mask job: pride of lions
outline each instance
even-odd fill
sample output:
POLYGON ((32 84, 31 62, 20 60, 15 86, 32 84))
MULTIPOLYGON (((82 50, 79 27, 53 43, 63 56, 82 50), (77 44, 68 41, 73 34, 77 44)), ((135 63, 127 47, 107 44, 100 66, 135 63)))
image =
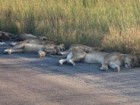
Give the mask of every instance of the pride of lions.
MULTIPOLYGON (((123 66, 128 69, 136 67, 138 65, 138 61, 137 56, 129 54, 123 54, 118 52, 114 52, 108 53, 109 52, 104 52, 102 48, 96 47, 92 47, 84 45, 78 44, 72 44, 68 50, 65 50, 65 46, 64 44, 60 44, 58 45, 50 41, 49 42, 45 36, 39 37, 35 36, 31 34, 23 34, 17 39, 20 41, 16 42, 10 43, 11 47, 7 49, 4 50, 4 53, 11 54, 11 53, 24 52, 37 52, 40 58, 44 57, 48 54, 56 54, 63 55, 61 56, 66 58, 61 59, 58 61, 60 65, 63 65, 65 63, 69 63, 73 65, 77 62, 93 63, 97 63, 101 64, 100 70, 108 70, 109 68, 109 67, 118 71, 119 73, 121 66, 123 66)), ((11 37, 6 34, 6 37, 11 37)), ((5 33, 1 34, 4 35, 4 34, 5 33)))

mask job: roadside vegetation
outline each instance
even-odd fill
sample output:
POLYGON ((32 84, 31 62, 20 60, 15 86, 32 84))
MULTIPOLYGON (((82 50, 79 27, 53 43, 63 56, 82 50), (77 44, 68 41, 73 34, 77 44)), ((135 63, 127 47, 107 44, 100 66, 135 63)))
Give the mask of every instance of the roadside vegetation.
POLYGON ((73 43, 80 43, 93 46, 97 46, 102 47, 106 50, 113 51, 120 51, 126 53, 135 53, 139 55, 140 51, 140 0, 0 0, 0 30, 5 31, 11 32, 19 35, 22 33, 31 33, 35 35, 45 35, 52 40, 56 39, 57 43, 64 43, 68 46, 73 43))

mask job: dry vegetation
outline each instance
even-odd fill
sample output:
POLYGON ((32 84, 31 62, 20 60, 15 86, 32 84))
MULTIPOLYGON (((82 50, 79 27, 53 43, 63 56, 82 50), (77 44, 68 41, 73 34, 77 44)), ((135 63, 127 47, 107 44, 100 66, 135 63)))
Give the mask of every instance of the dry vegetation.
POLYGON ((130 52, 140 54, 140 26, 139 28, 140 22, 140 0, 0 0, 0 30, 10 32, 21 35, 20 34, 25 32, 30 33, 37 35, 45 35, 52 39, 57 39, 57 43, 63 42, 68 45, 72 43, 80 43, 95 46, 99 46, 104 48, 107 50, 119 51, 127 53, 131 53, 130 52))

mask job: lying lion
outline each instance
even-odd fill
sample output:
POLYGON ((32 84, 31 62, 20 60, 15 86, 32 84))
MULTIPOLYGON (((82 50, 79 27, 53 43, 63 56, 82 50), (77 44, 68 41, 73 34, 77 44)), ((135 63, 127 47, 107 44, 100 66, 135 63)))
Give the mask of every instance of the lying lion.
POLYGON ((123 66, 128 69, 132 68, 138 65, 138 60, 136 56, 128 54, 124 54, 113 52, 115 53, 110 53, 105 56, 103 62, 102 63, 102 67, 99 69, 104 70, 108 70, 108 67, 110 67, 114 69, 117 69, 118 73, 120 71, 120 67, 123 66))
POLYGON ((12 33, 0 31, 0 41, 13 40, 16 38, 16 35, 12 34, 12 33))
POLYGON ((75 65, 75 62, 84 61, 82 62, 89 63, 98 63, 102 65, 100 69, 103 70, 108 70, 108 67, 111 67, 113 69, 117 69, 118 73, 120 71, 120 67, 123 66, 125 66, 125 68, 131 68, 135 66, 136 63, 137 65, 137 60, 136 56, 131 55, 127 54, 115 53, 111 53, 101 52, 93 51, 89 53, 87 53, 80 49, 75 48, 71 50, 68 54, 66 59, 63 59, 59 60, 59 64, 61 64, 61 65, 66 62, 71 64, 74 65, 75 65))
POLYGON ((22 41, 29 39, 37 39, 37 36, 30 34, 25 33, 20 35, 17 37, 17 40, 22 41))
POLYGON ((59 52, 59 54, 68 56, 65 58, 67 59, 63 59, 58 62, 61 64, 65 63, 63 62, 68 62, 74 65, 75 65, 75 62, 82 61, 80 60, 84 59, 85 55, 88 53, 95 51, 100 51, 104 50, 98 47, 92 47, 80 44, 74 44, 73 46, 72 44, 68 50, 63 52, 59 52))
POLYGON ((80 50, 87 53, 94 51, 103 51, 103 49, 98 47, 92 47, 80 44, 75 44, 71 45, 69 49, 67 51, 63 52, 59 52, 59 54, 64 55, 66 55, 73 50, 80 50))
POLYGON ((20 44, 13 46, 15 47, 9 48, 4 50, 4 53, 8 53, 8 54, 20 52, 38 52, 40 50, 45 51, 47 53, 52 54, 56 54, 60 51, 62 51, 66 48, 63 47, 65 47, 64 44, 57 45, 53 44, 38 44, 26 43, 22 43, 20 44))
POLYGON ((47 38, 48 37, 43 36, 37 37, 31 34, 24 34, 20 36, 25 37, 21 39, 25 39, 23 40, 18 41, 14 42, 11 42, 10 45, 13 46, 21 44, 29 43, 28 44, 30 43, 31 44, 40 44, 38 45, 42 44, 40 45, 44 44, 53 43, 52 41, 48 41, 47 38))

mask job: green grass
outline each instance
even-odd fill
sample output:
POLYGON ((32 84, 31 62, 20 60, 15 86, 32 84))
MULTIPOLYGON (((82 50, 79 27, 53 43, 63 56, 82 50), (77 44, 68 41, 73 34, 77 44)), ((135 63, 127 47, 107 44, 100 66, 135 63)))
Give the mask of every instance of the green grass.
POLYGON ((22 33, 31 33, 37 35, 45 35, 53 40, 57 38, 57 43, 65 43, 67 46, 73 43, 80 43, 89 45, 102 47, 109 50, 118 51, 129 53, 131 52, 140 53, 140 27, 139 29, 140 23, 140 0, 0 0, 0 30, 5 31, 11 32, 19 35, 22 33))

